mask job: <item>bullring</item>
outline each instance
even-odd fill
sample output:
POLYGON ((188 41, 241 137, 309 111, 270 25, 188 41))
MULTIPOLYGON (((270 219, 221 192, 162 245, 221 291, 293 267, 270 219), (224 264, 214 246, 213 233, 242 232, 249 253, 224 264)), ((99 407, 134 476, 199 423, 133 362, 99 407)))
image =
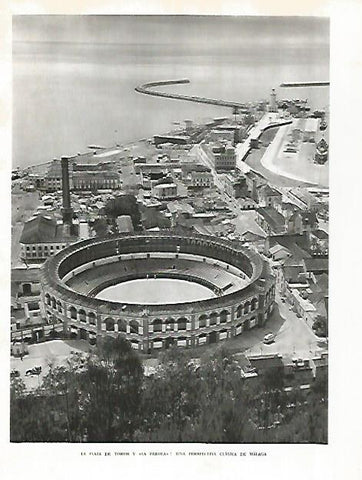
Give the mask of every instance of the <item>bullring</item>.
POLYGON ((166 231, 141 233, 136 235, 115 234, 107 237, 89 239, 72 245, 47 260, 41 270, 42 295, 49 323, 62 324, 64 332, 96 343, 98 336, 123 334, 131 343, 133 348, 146 353, 173 345, 191 347, 212 343, 239 335, 244 331, 265 324, 273 309, 275 293, 275 280, 266 262, 255 252, 222 238, 193 234, 178 234, 166 231), (170 278, 196 282, 212 290, 215 298, 179 303, 155 304, 129 303, 103 300, 95 297, 108 286, 141 278, 170 278))

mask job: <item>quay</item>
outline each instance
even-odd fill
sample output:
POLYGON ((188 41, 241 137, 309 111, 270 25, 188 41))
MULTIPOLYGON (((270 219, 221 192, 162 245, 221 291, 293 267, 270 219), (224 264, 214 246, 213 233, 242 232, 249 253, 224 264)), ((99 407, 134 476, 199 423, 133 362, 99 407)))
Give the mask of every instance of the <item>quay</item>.
POLYGON ((327 81, 308 81, 306 82, 284 82, 280 84, 280 87, 289 87, 293 88, 296 87, 322 87, 329 86, 331 82, 327 81))
POLYGON ((153 96, 155 96, 192 102, 201 103, 231 108, 233 109, 233 113, 239 113, 239 111, 246 109, 247 105, 242 103, 227 101, 219 99, 215 99, 204 97, 194 96, 190 96, 182 94, 170 93, 153 90, 154 87, 174 85, 185 84, 191 83, 189 79, 181 79, 177 80, 170 80, 151 82, 138 86, 135 89, 136 92, 153 96))

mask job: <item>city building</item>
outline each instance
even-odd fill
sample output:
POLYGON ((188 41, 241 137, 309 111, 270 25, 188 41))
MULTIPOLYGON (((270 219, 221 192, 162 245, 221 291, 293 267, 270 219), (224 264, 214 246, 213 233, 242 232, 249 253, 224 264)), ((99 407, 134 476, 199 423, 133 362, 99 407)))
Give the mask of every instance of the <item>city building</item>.
POLYGON ((282 203, 282 195, 280 192, 266 184, 267 185, 261 185, 257 188, 258 202, 261 207, 272 207, 279 211, 282 203))
POLYGON ((287 202, 282 202, 278 209, 278 211, 280 211, 286 219, 287 222, 289 219, 295 212, 300 211, 300 207, 299 207, 293 203, 287 202))
POLYGON ((258 129, 254 128, 252 132, 250 134, 250 147, 251 149, 255 148, 255 149, 259 148, 259 141, 261 134, 261 133, 258 129))
POLYGON ((216 171, 221 171, 234 170, 236 166, 236 156, 235 149, 232 145, 220 146, 222 147, 213 148, 214 164, 216 171))
POLYGON ((295 234, 301 234, 305 232, 310 232, 318 228, 318 220, 315 211, 305 211, 299 210, 292 214, 288 220, 287 224, 288 226, 288 233, 295 234))
POLYGON ((257 214, 256 221, 264 231, 268 234, 273 234, 278 235, 285 232, 286 228, 285 222, 285 218, 278 211, 271 207, 261 207, 256 210, 257 214))
POLYGON ((262 175, 252 170, 249 170, 251 171, 245 173, 245 177, 248 190, 250 193, 251 198, 255 201, 258 202, 259 198, 258 197, 258 188, 263 185, 267 185, 267 181, 266 178, 262 175))
POLYGON ((292 201, 300 208, 304 210, 315 211, 319 210, 319 204, 315 196, 309 192, 305 189, 300 187, 296 187, 291 189, 290 189, 288 193, 292 201))
POLYGON ((212 173, 210 168, 203 165, 191 163, 187 165, 187 163, 182 165, 182 177, 185 183, 188 187, 195 188, 210 188, 214 186, 214 181, 212 173))
POLYGON ((92 168, 81 166, 73 166, 72 181, 73 191, 81 191, 107 189, 118 189, 120 186, 120 177, 118 171, 112 171, 103 164, 98 164, 96 168, 92 168))
POLYGON ((133 233, 134 229, 131 216, 129 215, 121 215, 116 218, 116 222, 119 234, 120 233, 133 233))
POLYGON ((328 233, 323 230, 318 229, 310 232, 310 246, 311 252, 318 254, 319 253, 323 255, 328 255, 329 247, 329 237, 328 233))
POLYGON ((233 144, 235 135, 234 132, 234 128, 230 129, 224 129, 218 128, 220 129, 215 129, 210 132, 210 137, 211 141, 223 143, 226 142, 233 144))
POLYGON ((327 257, 322 258, 316 257, 312 257, 314 258, 307 258, 303 259, 302 263, 304 270, 305 274, 306 273, 312 274, 310 273, 317 274, 328 273, 328 269, 329 261, 327 257))
POLYGON ((316 134, 318 130, 318 119, 312 118, 307 118, 305 122, 304 129, 303 140, 305 141, 314 142, 316 137, 316 134))
POLYGON ((325 139, 321 137, 321 140, 317 143, 316 147, 315 158, 314 156, 315 163, 322 165, 324 165, 328 160, 329 147, 325 139))
POLYGON ((79 221, 76 225, 73 220, 73 209, 71 204, 70 189, 69 157, 62 157, 61 161, 62 191, 63 205, 61 209, 62 217, 62 222, 58 223, 56 219, 48 216, 38 215, 32 218, 24 224, 20 240, 21 251, 20 252, 20 258, 26 261, 33 262, 42 262, 46 259, 72 243, 79 240, 79 221))
POLYGON ((23 230, 20 239, 21 250, 20 251, 20 258, 26 261, 35 262, 43 261, 48 257, 56 253, 70 244, 78 240, 78 236, 65 234, 63 224, 58 224, 55 219, 47 216, 39 215, 32 218, 24 224, 23 230))
MULTIPOLYGON (((79 156, 68 157, 69 163, 68 162, 69 182, 70 190, 83 191, 87 190, 108 189, 118 189, 120 185, 120 177, 113 162, 102 162, 98 159, 97 163, 92 162, 88 164, 80 163, 81 157, 79 156)), ((50 163, 46 176, 36 179, 36 188, 49 192, 54 192, 62 190, 62 169, 61 160, 55 159, 50 163)), ((88 155, 85 160, 90 161, 88 155)), ((95 154, 92 159, 96 159, 95 154)))
POLYGON ((163 184, 158 184, 153 186, 152 190, 152 194, 156 199, 161 200, 167 200, 176 198, 178 195, 178 191, 177 184, 173 183, 161 183, 163 184))
POLYGON ((248 189, 246 179, 247 178, 243 175, 238 175, 235 181, 233 186, 234 190, 234 195, 236 199, 242 198, 246 198, 248 195, 248 189))

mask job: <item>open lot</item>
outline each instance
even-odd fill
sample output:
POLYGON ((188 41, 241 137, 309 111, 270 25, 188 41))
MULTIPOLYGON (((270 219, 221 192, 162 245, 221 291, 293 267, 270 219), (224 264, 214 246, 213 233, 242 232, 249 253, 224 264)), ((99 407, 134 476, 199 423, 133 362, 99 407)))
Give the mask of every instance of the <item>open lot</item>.
POLYGON ((29 347, 29 354, 24 356, 22 361, 20 358, 11 357, 10 367, 19 371, 20 372, 20 376, 25 383, 27 389, 33 389, 39 386, 44 375, 46 375, 49 370, 49 364, 51 363, 55 365, 64 365, 71 352, 88 352, 93 348, 84 340, 52 340, 47 342, 31 345, 29 347), (26 371, 34 367, 37 367, 42 366, 42 371, 39 377, 35 376, 26 376, 26 371))
MULTIPOLYGON (((272 173, 283 177, 287 177, 292 181, 297 181, 327 187, 329 178, 328 173, 328 162, 324 165, 319 165, 314 162, 314 156, 316 148, 315 143, 304 142, 300 138, 296 145, 296 153, 286 152, 286 147, 293 137, 292 132, 295 127, 294 124, 281 127, 272 141, 260 159, 261 166, 272 173)), ((319 132, 316 136, 316 143, 320 136, 319 132)))
MULTIPOLYGON (((312 184, 307 182, 303 182, 299 180, 291 178, 280 168, 270 168, 270 163, 265 160, 268 158, 274 157, 279 150, 279 148, 276 153, 275 145, 277 144, 272 142, 278 142, 278 137, 273 136, 271 143, 267 146, 263 145, 269 142, 271 132, 276 131, 273 129, 262 134, 261 139, 262 144, 258 149, 253 149, 246 158, 246 162, 252 169, 261 174, 272 184, 278 187, 289 187, 312 186, 312 184), (269 137, 263 138, 267 135, 268 133, 269 137)), ((279 127, 277 134, 279 136, 279 131, 284 132, 282 131, 288 127, 279 127)))
POLYGON ((289 310, 289 304, 281 302, 278 298, 272 317, 267 323, 265 329, 262 329, 262 334, 258 342, 246 349, 245 353, 253 355, 266 354, 286 354, 300 358, 309 358, 318 352, 325 351, 326 347, 323 341, 317 337, 303 319, 299 318, 294 312, 289 310), (264 334, 271 332, 275 334, 275 341, 271 344, 267 345, 263 343, 264 334))

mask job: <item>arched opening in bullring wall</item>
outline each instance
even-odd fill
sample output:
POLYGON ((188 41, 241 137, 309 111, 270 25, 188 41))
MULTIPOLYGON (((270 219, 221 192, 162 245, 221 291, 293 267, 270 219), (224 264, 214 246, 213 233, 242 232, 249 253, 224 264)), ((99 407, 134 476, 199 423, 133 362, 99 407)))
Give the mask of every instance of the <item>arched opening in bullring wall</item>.
POLYGON ((227 310, 223 310, 220 314, 220 323, 223 324, 221 323, 226 323, 227 321, 227 320, 229 313, 227 310))
POLYGON ((53 309, 56 309, 57 303, 55 297, 51 297, 51 305, 53 309))
POLYGON ((169 331, 174 331, 174 327, 175 321, 173 318, 168 318, 165 323, 166 323, 166 330, 169 331))
POLYGON ((89 320, 89 324, 92 325, 96 325, 96 316, 93 312, 89 312, 89 316, 88 314, 89 320))
POLYGON ((157 318, 152 322, 153 326, 153 331, 156 332, 161 332, 162 330, 162 320, 158 318, 157 318))
POLYGON ((114 331, 115 329, 115 324, 114 319, 110 318, 107 318, 105 322, 106 327, 106 331, 114 331))
POLYGON ((71 326, 69 332, 70 338, 75 339, 78 337, 78 328, 77 328, 73 326, 71 326))
POLYGON ((81 308, 78 312, 80 322, 86 323, 86 314, 84 310, 82 309, 81 308))
POLYGON ((251 311, 253 311, 257 308, 257 304, 258 302, 256 298, 253 298, 251 302, 251 311))
POLYGON ((213 312, 210 315, 210 326, 212 325, 216 325, 217 323, 217 317, 218 317, 217 313, 213 312))
POLYGON ((187 323, 187 319, 184 317, 180 317, 182 318, 179 318, 177 322, 178 324, 178 328, 179 332, 181 330, 186 330, 187 323))
POLYGON ((119 319, 117 323, 118 327, 118 332, 122 332, 126 333, 127 331, 127 324, 124 319, 119 319))
POLYGON ((80 340, 81 339, 87 340, 88 338, 87 332, 86 330, 81 328, 82 329, 79 329, 80 340))
POLYGON ((139 325, 137 321, 133 320, 131 320, 129 324, 130 328, 130 333, 137 333, 138 335, 139 331, 139 325))
POLYGON ((211 331, 209 335, 209 342, 210 344, 218 342, 217 341, 217 332, 213 331, 211 331))
POLYGON ((50 295, 47 293, 45 296, 45 301, 47 305, 50 305, 51 304, 50 295))
POLYGON ((57 302, 57 308, 58 312, 62 313, 63 309, 62 304, 59 299, 57 302))
POLYGON ((167 349, 176 344, 176 342, 175 338, 171 337, 167 337, 165 340, 165 348, 167 349))
POLYGON ((199 317, 199 328, 203 328, 206 327, 207 315, 204 314, 199 317))
POLYGON ((30 295, 31 295, 32 291, 31 290, 31 284, 29 283, 24 283, 22 287, 23 287, 23 293, 25 296, 30 295))

